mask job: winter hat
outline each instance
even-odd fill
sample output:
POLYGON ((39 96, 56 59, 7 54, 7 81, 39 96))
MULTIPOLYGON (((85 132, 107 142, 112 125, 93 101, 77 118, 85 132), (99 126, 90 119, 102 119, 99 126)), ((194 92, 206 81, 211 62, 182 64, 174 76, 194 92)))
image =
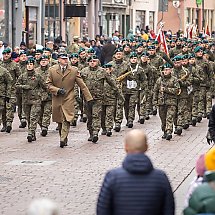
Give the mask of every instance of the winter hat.
POLYGON ((200 155, 196 162, 196 171, 198 176, 203 176, 206 169, 205 166, 205 154, 201 154, 203 155, 200 155))
POLYGON ((212 147, 205 155, 205 165, 207 170, 215 170, 215 147, 212 147))

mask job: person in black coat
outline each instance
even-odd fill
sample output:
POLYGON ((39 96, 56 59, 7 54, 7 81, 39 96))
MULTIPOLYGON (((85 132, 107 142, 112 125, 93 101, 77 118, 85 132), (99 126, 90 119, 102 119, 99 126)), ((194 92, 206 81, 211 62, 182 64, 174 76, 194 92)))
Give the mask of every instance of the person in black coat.
POLYGON ((212 106, 212 111, 211 111, 209 116, 208 131, 207 136, 206 136, 208 144, 210 145, 211 143, 215 143, 215 105, 212 106))
POLYGON ((169 215, 174 215, 175 207, 173 194, 171 186, 166 174, 162 171, 154 168, 148 156, 144 155, 148 148, 146 136, 142 130, 136 130, 129 131, 125 139, 125 148, 127 155, 123 162, 122 167, 111 170, 105 176, 98 199, 97 206, 97 215, 169 215))

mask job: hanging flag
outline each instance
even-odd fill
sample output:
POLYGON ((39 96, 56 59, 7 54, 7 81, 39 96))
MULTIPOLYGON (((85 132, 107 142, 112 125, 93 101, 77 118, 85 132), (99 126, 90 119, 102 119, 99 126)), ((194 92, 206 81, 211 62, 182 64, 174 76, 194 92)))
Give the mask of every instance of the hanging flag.
POLYGON ((205 30, 205 34, 210 37, 210 35, 208 23, 207 24, 205 30))
POLYGON ((159 30, 156 38, 155 41, 158 41, 160 45, 162 45, 166 54, 169 56, 168 46, 167 45, 166 38, 162 29, 163 27, 163 26, 162 24, 159 30))
POLYGON ((194 25, 191 25, 189 29, 189 33, 188 38, 191 39, 192 39, 193 35, 193 29, 194 25))

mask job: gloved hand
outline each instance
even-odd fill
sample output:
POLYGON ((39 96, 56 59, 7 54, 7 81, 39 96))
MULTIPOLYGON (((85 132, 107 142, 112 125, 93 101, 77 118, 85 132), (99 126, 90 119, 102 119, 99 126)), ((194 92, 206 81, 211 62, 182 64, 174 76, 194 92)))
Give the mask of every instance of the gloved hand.
POLYGON ((31 88, 31 86, 29 85, 22 85, 22 89, 25 90, 30 90, 31 88))
POLYGON ((66 90, 64 88, 60 88, 57 93, 58 95, 62 95, 66 94, 66 90))
POLYGON ((9 97, 5 97, 4 101, 5 99, 5 102, 9 103, 10 99, 9 97))
POLYGON ((213 143, 214 141, 211 139, 207 138, 207 142, 209 145, 213 143))

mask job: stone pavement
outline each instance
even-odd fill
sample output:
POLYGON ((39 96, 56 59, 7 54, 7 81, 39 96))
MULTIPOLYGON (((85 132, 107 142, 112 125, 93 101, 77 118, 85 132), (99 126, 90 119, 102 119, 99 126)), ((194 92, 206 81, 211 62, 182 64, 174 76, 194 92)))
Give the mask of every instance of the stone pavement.
MULTIPOLYGON (((23 215, 25 211, 32 199, 42 197, 47 197, 58 203, 62 215, 94 215, 98 193, 105 173, 110 169, 120 165, 125 155, 123 148, 123 137, 129 129, 124 126, 119 134, 114 132, 112 137, 100 136, 98 144, 94 144, 87 141, 88 135, 86 128, 86 124, 80 122, 76 128, 71 128, 69 139, 68 147, 61 149, 59 146, 58 132, 55 131, 56 124, 52 123, 50 129, 48 136, 44 138, 39 135, 40 130, 38 128, 37 137, 37 141, 32 143, 27 143, 26 136, 26 129, 18 129, 19 122, 16 116, 11 134, 0 133, 0 215, 23 215)), ((171 141, 161 140, 160 119, 154 116, 143 125, 135 123, 133 128, 143 128, 148 135, 149 143, 149 150, 148 154, 156 167, 160 168, 167 172, 175 192, 194 168, 196 157, 209 149, 205 139, 207 127, 207 121, 205 118, 196 128, 192 127, 182 133, 182 137, 174 136, 171 141)), ((180 204, 176 208, 183 208, 180 204)), ((180 214, 179 209, 176 214, 180 214)))

